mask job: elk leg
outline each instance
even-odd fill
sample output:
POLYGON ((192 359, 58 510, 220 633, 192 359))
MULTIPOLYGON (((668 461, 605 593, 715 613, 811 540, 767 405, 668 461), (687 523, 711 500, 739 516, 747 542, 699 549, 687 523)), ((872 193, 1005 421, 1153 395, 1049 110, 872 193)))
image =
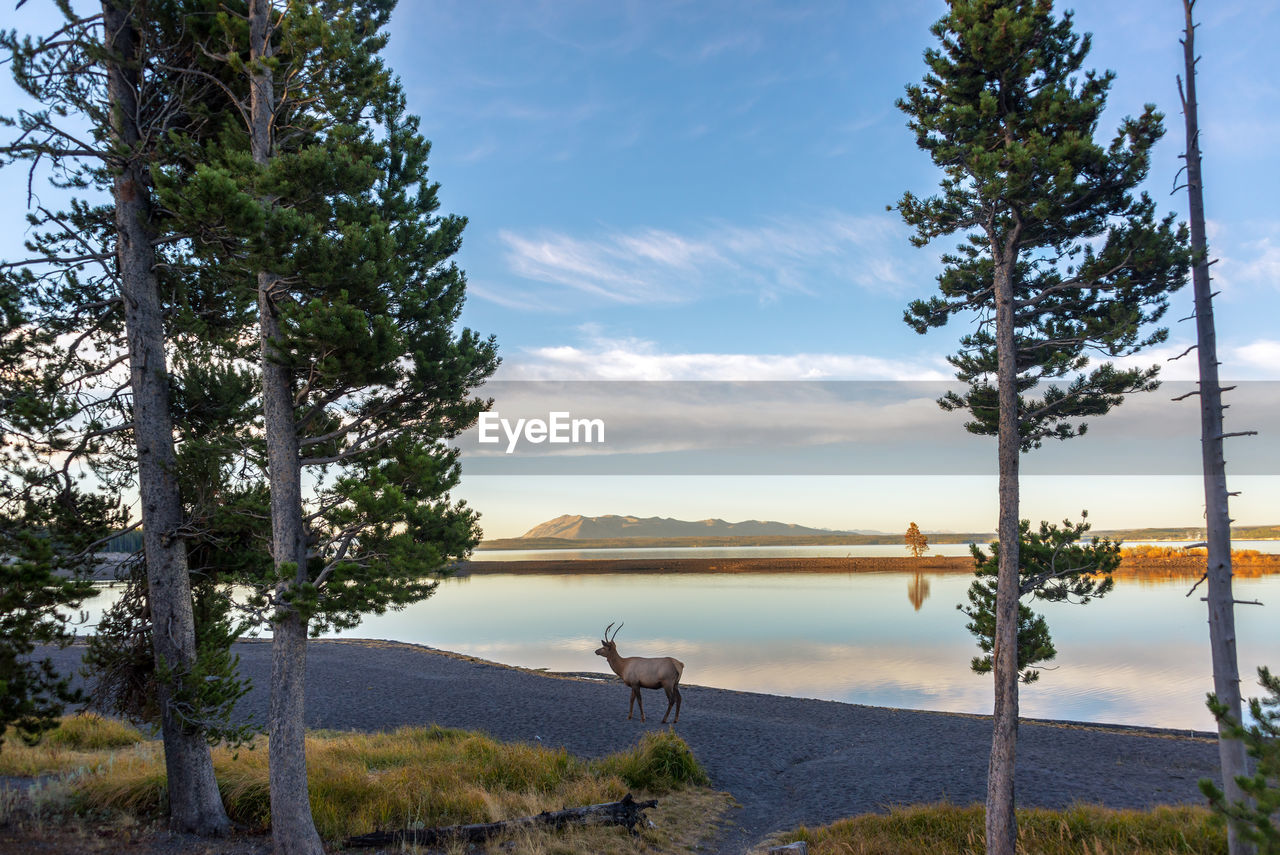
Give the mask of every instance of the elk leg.
POLYGON ((631 693, 628 714, 628 720, 632 720, 634 710, 634 706, 637 695, 637 691, 633 688, 631 693))
POLYGON ((681 696, 677 685, 665 690, 669 703, 666 713, 661 723, 667 723, 667 717, 670 713, 673 706, 676 708, 676 715, 673 723, 678 723, 681 696))
POLYGON ((632 687, 632 700, 638 704, 641 716, 641 721, 645 722, 645 716, 643 708, 643 699, 639 687, 632 687))

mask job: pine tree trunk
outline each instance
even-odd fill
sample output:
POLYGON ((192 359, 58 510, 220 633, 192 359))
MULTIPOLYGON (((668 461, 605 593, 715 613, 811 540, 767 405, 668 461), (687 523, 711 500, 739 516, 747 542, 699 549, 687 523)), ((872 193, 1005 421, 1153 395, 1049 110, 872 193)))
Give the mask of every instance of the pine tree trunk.
MULTIPOLYGON (((307 619, 294 607, 279 607, 272 624, 272 685, 268 717, 269 753, 269 783, 273 842, 275 855, 323 855, 323 848, 314 824, 309 798, 304 739, 304 698, 307 619)), ((307 581, 307 546, 301 494, 301 463, 296 429, 291 371, 283 365, 277 347, 282 333, 275 303, 277 277, 266 271, 258 273, 259 320, 261 341, 261 366, 271 508, 273 560, 277 568, 291 566, 276 590, 277 594, 307 581)), ((250 0, 251 148, 255 162, 265 166, 271 157, 275 101, 272 75, 262 62, 270 57, 271 7, 269 0, 250 0)))
MULTIPOLYGON (((1232 590, 1231 537, 1223 442, 1224 427, 1206 237, 1195 78, 1194 24, 1192 17, 1193 0, 1184 0, 1186 24, 1184 47, 1186 86, 1183 103, 1187 142, 1186 163, 1192 248, 1195 258, 1192 272, 1197 330, 1202 436, 1202 462, 1205 498, 1208 551, 1207 573, 1209 630, 1215 695, 1235 721, 1240 722, 1242 708, 1234 622, 1234 596, 1232 590)), ((1235 779, 1249 774, 1244 743, 1227 735, 1225 724, 1219 724, 1219 751, 1224 793, 1228 802, 1245 801, 1245 796, 1235 779)), ((1253 846, 1241 838, 1234 822, 1227 829, 1230 855, 1253 853, 1253 846)))
MULTIPOLYGON (((124 307, 130 364, 135 441, 137 446, 142 525, 156 666, 180 675, 189 671, 196 660, 195 629, 185 541, 176 535, 185 520, 174 469, 175 456, 161 305, 155 271, 149 180, 145 163, 134 149, 141 139, 137 124, 138 38, 128 8, 107 0, 103 4, 105 34, 110 53, 105 63, 112 111, 112 141, 124 164, 113 177, 118 271, 124 307)), ((219 792, 208 747, 199 728, 183 721, 172 705, 172 685, 160 680, 157 684, 168 786, 171 823, 176 830, 204 835, 225 834, 231 827, 219 792)))
POLYGON ((993 247, 995 297, 997 304, 996 329, 998 363, 997 376, 998 408, 999 513, 998 530, 999 549, 995 613, 993 738, 989 762, 986 813, 987 855, 1014 855, 1017 837, 1014 783, 1018 714, 1017 624, 1019 573, 1019 478, 1020 448, 1017 404, 1013 277, 1014 263, 1001 248, 993 247))

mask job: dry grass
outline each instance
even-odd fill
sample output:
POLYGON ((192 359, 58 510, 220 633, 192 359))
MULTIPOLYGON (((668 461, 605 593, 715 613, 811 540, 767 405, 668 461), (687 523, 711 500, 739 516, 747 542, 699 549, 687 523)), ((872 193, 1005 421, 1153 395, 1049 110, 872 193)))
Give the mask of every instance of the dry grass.
POLYGON ((101 764, 113 762, 118 755, 127 755, 146 748, 147 738, 135 728, 127 724, 90 713, 63 717, 58 727, 45 735, 38 745, 30 746, 8 733, 0 750, 0 775, 33 777, 89 770, 101 764))
MULTIPOLYGON (((1038 855, 1221 855, 1227 853, 1224 823, 1204 807, 1161 807, 1148 811, 1122 811, 1093 806, 1078 806, 1062 811, 1030 809, 1018 810, 1019 852, 1038 855)), ((940 804, 898 808, 885 815, 871 814, 846 819, 821 828, 803 828, 779 837, 775 843, 806 840, 813 855, 981 855, 984 851, 984 808, 980 805, 965 807, 940 804)))
MULTIPOLYGON (((684 853, 713 831, 716 818, 728 810, 729 796, 706 789, 706 776, 683 741, 671 731, 648 733, 635 749, 589 763, 560 750, 498 742, 480 734, 432 727, 404 728, 388 733, 318 732, 307 735, 307 749, 312 809, 317 828, 325 840, 336 841, 372 831, 498 821, 566 807, 617 800, 631 790, 639 797, 661 794, 658 808, 648 813, 653 825, 635 836, 617 828, 584 828, 566 832, 525 833, 493 843, 491 850, 539 855, 546 853, 684 853)), ((122 745, 115 723, 92 717, 68 718, 40 747, 0 752, 0 774, 64 776, 53 784, 60 795, 57 805, 29 812, 24 827, 54 833, 59 817, 108 817, 127 826, 145 826, 163 816, 165 779, 161 744, 137 738, 125 746, 86 750, 71 745, 122 745)), ((270 822, 266 738, 242 749, 214 749, 214 766, 230 818, 248 830, 267 831, 270 822)))

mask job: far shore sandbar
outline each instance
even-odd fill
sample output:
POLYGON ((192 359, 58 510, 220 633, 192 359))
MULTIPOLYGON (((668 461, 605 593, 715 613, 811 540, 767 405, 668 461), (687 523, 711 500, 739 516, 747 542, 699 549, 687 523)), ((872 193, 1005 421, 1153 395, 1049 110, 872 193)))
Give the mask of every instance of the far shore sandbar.
MULTIPOLYGON (((663 558, 647 557, 596 559, 472 560, 459 565, 458 575, 502 574, 507 575, 526 575, 543 574, 576 575, 629 573, 681 574, 740 573, 973 573, 975 561, 969 556, 876 557, 859 556, 808 556, 804 557, 663 558)), ((1121 577, 1160 578, 1197 577, 1204 572, 1205 559, 1194 556, 1126 558, 1114 575, 1121 577)), ((1280 555, 1262 554, 1235 561, 1233 569, 1237 576, 1257 576, 1280 572, 1280 555)))

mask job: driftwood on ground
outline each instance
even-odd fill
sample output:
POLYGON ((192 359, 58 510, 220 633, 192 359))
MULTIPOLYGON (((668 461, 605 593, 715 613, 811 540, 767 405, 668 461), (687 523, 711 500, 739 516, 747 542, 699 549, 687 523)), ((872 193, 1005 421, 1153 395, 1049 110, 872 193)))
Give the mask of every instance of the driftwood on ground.
POLYGON ((595 804, 497 822, 455 826, 375 832, 350 838, 344 844, 349 847, 372 847, 406 843, 420 845, 434 845, 455 841, 480 842, 501 834, 524 829, 551 827, 557 829, 573 824, 602 824, 621 825, 636 834, 638 824, 644 819, 643 810, 657 806, 656 799, 637 803, 629 792, 621 801, 595 804))

